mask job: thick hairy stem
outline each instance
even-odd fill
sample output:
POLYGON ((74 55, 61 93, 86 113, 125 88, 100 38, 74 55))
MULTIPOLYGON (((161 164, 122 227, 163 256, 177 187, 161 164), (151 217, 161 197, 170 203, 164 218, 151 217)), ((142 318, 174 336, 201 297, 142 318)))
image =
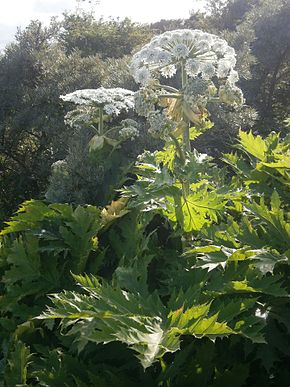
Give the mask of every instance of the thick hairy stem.
POLYGON ((168 93, 166 94, 161 94, 157 97, 162 98, 173 98, 178 99, 182 98, 182 95, 178 93, 168 93))
MULTIPOLYGON (((190 152, 191 148, 190 144, 189 125, 188 121, 186 117, 183 117, 184 124, 183 135, 183 154, 189 152, 190 152)), ((182 63, 181 66, 181 74, 182 87, 183 89, 186 85, 187 81, 187 75, 185 71, 184 63, 182 63)), ((183 183, 182 181, 182 189, 184 197, 188 196, 190 192, 189 182, 188 181, 184 181, 183 183)), ((185 164, 185 157, 184 159, 184 166, 185 164)))
POLYGON ((180 145, 177 139, 174 135, 170 135, 170 136, 174 143, 179 157, 183 165, 184 163, 185 165, 185 158, 184 153, 181 146, 180 145))
POLYGON ((103 119, 103 109, 101 108, 99 108, 99 122, 98 127, 99 131, 99 135, 103 135, 104 130, 103 119))
MULTIPOLYGON (((188 152, 191 149, 190 144, 189 127, 189 123, 188 123, 187 122, 187 120, 184 116, 184 123, 186 123, 188 125, 184 125, 183 136, 183 140, 184 150, 188 152)), ((183 89, 186 85, 187 81, 187 75, 185 71, 184 64, 183 62, 181 65, 181 73, 182 87, 183 89)))

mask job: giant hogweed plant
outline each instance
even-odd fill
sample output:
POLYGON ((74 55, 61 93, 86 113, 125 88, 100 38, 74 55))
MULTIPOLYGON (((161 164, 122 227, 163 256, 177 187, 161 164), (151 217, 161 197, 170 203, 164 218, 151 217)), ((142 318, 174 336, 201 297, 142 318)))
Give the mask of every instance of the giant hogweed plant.
POLYGON ((134 100, 132 91, 120 88, 114 88, 106 89, 102 87, 98 89, 89 89, 77 90, 61 97, 65 104, 73 108, 65 115, 65 121, 72 131, 72 137, 68 144, 68 153, 64 160, 59 160, 52 165, 52 174, 50 178, 50 184, 46 193, 46 198, 51 202, 67 202, 81 204, 86 203, 103 206, 113 199, 115 194, 114 189, 122 185, 130 166, 135 159, 134 155, 138 153, 138 145, 135 151, 136 138, 138 138, 139 149, 144 138, 140 135, 139 124, 131 118, 126 118, 127 113, 132 115, 134 100))
MULTIPOLYGON (((265 203, 263 199, 249 199, 248 187, 237 187, 236 181, 231 184, 225 173, 212 164, 208 157, 191 150, 190 141, 211 126, 207 120, 207 106, 209 102, 226 103, 235 107, 243 102, 242 92, 235 84, 238 78, 235 68, 235 51, 223 40, 200 31, 180 30, 164 34, 154 39, 133 57, 131 68, 136 81, 142 83, 142 89, 135 95, 137 111, 147 117, 150 125, 149 132, 164 139, 166 143, 163 151, 143 154, 136 166, 137 180, 133 185, 123 190, 123 195, 129 199, 127 209, 138 213, 136 227, 143 223, 141 239, 146 237, 146 227, 157 213, 161 215, 168 228, 167 243, 174 237, 180 240, 178 259, 157 270, 162 277, 155 276, 153 287, 150 278, 150 270, 157 258, 154 254, 144 253, 126 256, 126 247, 110 284, 96 277, 86 275, 74 277, 86 293, 66 292, 52 296, 53 307, 49 307, 41 318, 62 318, 62 332, 74 336, 81 351, 89 342, 102 343, 117 341, 125 343, 135 351, 144 368, 178 350, 183 336, 213 339, 237 335, 258 343, 265 343, 264 329, 271 305, 288 296, 280 276, 274 273, 275 265, 286 263, 288 250, 265 247, 255 248, 238 242, 215 245, 212 230, 219 224, 224 224, 237 215, 245 222, 244 211, 250 213, 248 226, 250 231, 262 212, 273 212, 273 223, 278 215, 285 236, 290 237, 284 216, 276 214, 281 202, 277 192, 273 192, 270 203, 265 203), (158 79, 160 75, 164 78, 180 76, 180 89, 160 83, 158 79)), ((254 140, 252 135, 240 133, 244 150, 254 140)), ((260 234, 266 231, 261 220, 260 234)), ((229 161, 236 156, 228 156, 229 161)))
POLYGON ((77 107, 66 115, 66 122, 73 127, 85 124, 91 126, 96 133, 89 142, 89 151, 101 150, 105 143, 111 145, 113 149, 121 144, 121 142, 129 138, 133 140, 139 133, 137 128, 138 124, 132 120, 122 120, 119 128, 114 126, 110 128, 106 127, 106 122, 110 121, 114 117, 119 116, 123 111, 127 112, 134 107, 133 92, 127 89, 117 88, 107 89, 102 87, 98 89, 86 89, 78 90, 60 97, 64 101, 74 103, 77 107), (118 132, 118 138, 114 138, 114 132, 118 132))
MULTIPOLYGON (((191 151, 190 141, 195 139, 213 125, 208 119, 209 114, 207 109, 208 103, 229 104, 233 109, 243 103, 243 96, 241 91, 236 85, 238 75, 234 68, 236 62, 234 49, 228 46, 227 42, 214 35, 197 30, 178 30, 171 32, 167 32, 155 38, 140 51, 133 56, 131 67, 135 80, 142 85, 141 90, 135 94, 135 107, 138 113, 147 117, 150 125, 149 132, 153 135, 165 140, 164 150, 159 152, 155 155, 144 154, 137 165, 139 172, 139 185, 144 189, 147 184, 147 191, 150 187, 149 181, 153 182, 160 173, 165 178, 164 185, 171 185, 171 190, 160 189, 151 191, 152 199, 161 200, 164 214, 170 219, 181 225, 184 232, 198 231, 203 225, 217 220, 218 213, 223 207, 230 195, 222 189, 223 183, 222 176, 217 177, 216 185, 211 188, 207 180, 208 173, 203 166, 208 157, 191 151), (179 90, 160 82, 160 77, 167 78, 175 77, 175 83, 180 85, 179 90), (169 181, 165 182, 167 173, 169 181)), ((138 184, 128 191, 131 195, 138 184)), ((139 193, 137 200, 142 201, 142 195, 139 193)))
MULTIPOLYGON (((282 140, 274 133, 266 139, 241 132, 237 152, 223 156, 228 169, 218 168, 208 156, 191 150, 190 142, 211 126, 207 110, 207 103, 228 103, 234 108, 243 101, 241 91, 234 85, 237 80, 234 51, 223 40, 200 31, 183 30, 166 33, 156 38, 132 58, 132 68, 135 79, 143 84, 135 96, 136 109, 148 118, 151 133, 165 140, 164 150, 141 155, 134 169, 137 181, 122 190, 122 198, 94 215, 83 245, 85 257, 82 266, 70 266, 80 292, 71 285, 62 292, 51 295, 47 310, 36 319, 26 298, 16 301, 29 310, 27 317, 40 331, 43 319, 57 347, 47 350, 31 341, 26 342, 31 325, 22 324, 16 329, 10 351, 6 351, 5 379, 15 381, 15 375, 20 374, 19 383, 86 385, 136 385, 185 386, 194 384, 204 386, 237 385, 287 385, 289 373, 287 366, 290 354, 283 342, 289 342, 289 262, 290 254, 289 199, 286 192, 289 187, 289 139, 282 140), (161 75, 163 80, 174 75, 179 89, 161 83, 158 79, 161 75), (145 371, 141 372, 130 353, 131 348, 145 371), (41 358, 32 360, 30 352, 38 352, 41 358), (91 249, 99 252, 89 258, 91 249), (107 261, 111 261, 110 271, 106 269, 107 261), (14 365, 21 358, 21 367, 14 365)), ((59 243, 50 232, 42 239, 42 232, 54 221, 61 236, 59 255, 65 250, 77 260, 77 247, 73 240, 84 230, 65 218, 72 216, 66 207, 43 208, 42 219, 32 227, 29 204, 8 226, 4 234, 20 233, 18 243, 29 245, 29 237, 41 243, 35 250, 37 269, 42 261, 37 251, 52 252, 59 243), (64 212, 63 227, 52 211, 64 212), (51 214, 54 220, 47 223, 46 214, 51 214)), ((5 242, 2 255, 10 254, 2 266, 9 268, 5 277, 12 280, 5 286, 6 300, 13 303, 13 272, 30 256, 27 248, 20 261, 14 253, 15 242, 5 242)), ((95 150, 110 138, 109 126, 102 126, 103 111, 97 110, 96 131, 95 150)), ((72 98, 85 96, 85 102, 77 100, 78 107, 86 109, 88 92, 91 98, 100 91, 84 91, 75 93, 72 98)), ((94 109, 105 109, 105 102, 96 101, 88 104, 94 109)), ((4 312, 5 323, 12 309, 10 305, 4 312)))

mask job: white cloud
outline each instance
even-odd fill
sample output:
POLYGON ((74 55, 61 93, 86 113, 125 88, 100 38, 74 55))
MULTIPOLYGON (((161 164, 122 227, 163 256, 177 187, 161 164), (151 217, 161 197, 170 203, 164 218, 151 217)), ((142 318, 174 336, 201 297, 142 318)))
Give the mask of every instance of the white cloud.
MULTIPOLYGON (((130 17, 133 21, 142 22, 153 22, 162 19, 186 18, 190 16, 190 11, 201 7, 203 0, 182 0, 178 1, 166 0, 147 0, 143 1, 133 0, 100 0, 98 5, 93 5, 96 17, 102 17, 107 18, 111 16, 114 18, 121 17, 119 18, 130 17)), ((60 16, 64 11, 75 10, 77 5, 77 0, 2 0, 0 12, 0 31, 1 35, 0 42, 0 49, 4 47, 12 38, 18 26, 24 27, 32 20, 37 19, 45 23, 49 22, 51 16, 60 16)), ((87 2, 83 7, 88 10, 92 9, 92 5, 87 2)))
POLYGON ((96 9, 97 14, 107 16, 111 15, 118 16, 122 18, 129 16, 135 21, 146 22, 153 22, 161 19, 182 18, 186 18, 190 16, 190 10, 196 9, 200 1, 188 0, 177 1, 169 0, 147 0, 143 1, 129 0, 112 1, 114 0, 101 0, 96 9))
POLYGON ((71 0, 61 0, 63 1, 55 0, 35 0, 33 6, 33 11, 40 14, 45 13, 56 15, 54 14, 60 14, 66 9, 71 9, 75 3, 71 0))

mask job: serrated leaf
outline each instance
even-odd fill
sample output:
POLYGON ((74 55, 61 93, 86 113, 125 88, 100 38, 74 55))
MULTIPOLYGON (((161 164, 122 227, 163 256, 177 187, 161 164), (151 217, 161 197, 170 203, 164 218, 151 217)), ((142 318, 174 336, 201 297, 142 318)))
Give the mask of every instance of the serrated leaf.
POLYGON ((81 349, 89 341, 108 343, 112 341, 121 341, 133 348, 145 369, 167 352, 176 352, 180 346, 180 336, 187 334, 200 338, 205 336, 213 339, 235 333, 226 323, 218 321, 218 313, 209 316, 210 304, 196 305, 186 309, 180 308, 174 311, 168 311, 156 294, 144 297, 137 293, 126 292, 119 288, 103 283, 101 284, 97 278, 92 276, 75 276, 77 280, 89 294, 89 296, 72 292, 66 292, 54 295, 52 299, 54 307, 49 307, 46 312, 39 318, 61 318, 64 331, 68 329, 68 333, 76 335, 81 349), (68 320, 74 320, 74 324, 67 323, 68 320))
POLYGON ((180 222, 185 232, 199 231, 205 226, 217 221, 219 213, 224 207, 225 203, 224 197, 213 191, 208 192, 206 189, 201 189, 184 197, 183 195, 180 199, 180 204, 175 205, 173 197, 166 197, 166 210, 162 212, 167 215, 171 220, 180 222))
POLYGON ((249 154, 259 159, 260 160, 264 161, 267 149, 267 147, 266 143, 262 138, 260 135, 256 136, 253 135, 251 131, 247 133, 247 132, 241 130, 239 131, 240 143, 243 150, 244 150, 249 154))
POLYGON ((31 359, 30 348, 22 342, 17 340, 14 345, 8 356, 8 363, 5 374, 4 378, 7 386, 25 386, 27 381, 27 368, 31 359))

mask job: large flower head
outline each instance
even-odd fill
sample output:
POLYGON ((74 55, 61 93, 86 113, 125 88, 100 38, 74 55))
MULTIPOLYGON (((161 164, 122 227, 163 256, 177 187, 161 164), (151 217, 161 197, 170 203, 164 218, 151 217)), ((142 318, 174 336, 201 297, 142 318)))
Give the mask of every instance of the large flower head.
MULTIPOLYGON (((214 35, 198 30, 192 30, 184 29, 164 33, 154 38, 137 53, 133 57, 131 65, 131 69, 136 82, 145 85, 152 79, 156 79, 161 75, 168 78, 174 76, 179 65, 182 63, 188 76, 191 77, 201 77, 205 79, 209 79, 214 77, 226 79, 231 74, 236 62, 235 54, 235 50, 228 45, 226 41, 214 35)), ((231 75, 231 83, 233 78, 231 75)))
POLYGON ((77 105, 95 106, 100 107, 109 115, 119 115, 123 111, 127 111, 130 109, 134 108, 134 92, 126 89, 120 88, 114 88, 108 89, 101 87, 97 89, 87 89, 77 90, 71 93, 59 97, 64 101, 71 102, 77 105))

